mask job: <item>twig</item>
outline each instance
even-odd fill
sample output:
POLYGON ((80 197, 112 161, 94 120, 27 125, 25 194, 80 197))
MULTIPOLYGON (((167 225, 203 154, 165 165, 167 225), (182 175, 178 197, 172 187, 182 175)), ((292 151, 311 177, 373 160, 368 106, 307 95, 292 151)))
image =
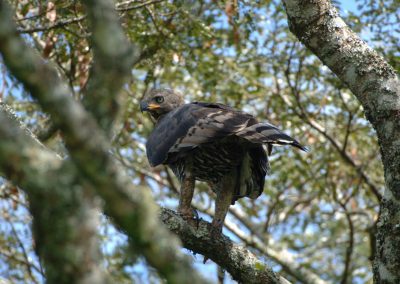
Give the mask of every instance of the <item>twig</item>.
POLYGON ((349 275, 350 271, 351 261, 354 245, 354 227, 353 222, 351 216, 347 210, 346 205, 338 201, 339 205, 341 206, 344 211, 348 224, 349 230, 349 234, 348 247, 346 248, 345 261, 345 267, 343 271, 342 276, 341 284, 347 284, 348 282, 349 275))
MULTIPOLYGON (((82 15, 77 17, 69 19, 64 19, 56 22, 56 23, 46 26, 41 26, 32 28, 22 29, 18 29, 17 31, 22 34, 29 33, 33 33, 38 32, 47 31, 58 28, 64 27, 71 24, 80 22, 86 19, 88 15, 82 15)), ((129 7, 121 7, 123 6, 131 3, 135 1, 127 1, 122 3, 118 3, 116 6, 115 10, 119 12, 124 12, 142 8, 152 4, 160 3, 166 0, 153 0, 151 1, 143 2, 143 3, 129 7)), ((26 20, 31 18, 23 18, 25 19, 20 19, 22 20, 26 20)), ((34 16, 38 18, 39 15, 34 16)), ((44 16, 47 13, 43 13, 44 16)))
POLYGON ((116 6, 116 11, 128 11, 137 9, 150 5, 158 3, 165 1, 166 0, 149 0, 151 1, 144 2, 140 4, 129 7, 121 7, 123 6, 127 6, 131 3, 136 1, 127 1, 119 3, 116 6))
POLYGON ((26 250, 24 245, 19 237, 18 233, 16 231, 13 223, 9 221, 10 222, 8 222, 11 228, 12 232, 14 236, 17 241, 18 245, 20 248, 25 261, 23 262, 25 265, 27 269, 28 274, 30 278, 34 283, 38 283, 37 279, 33 276, 32 272, 32 268, 36 269, 39 273, 41 273, 40 269, 36 268, 29 260, 26 250))
POLYGON ((290 65, 291 61, 288 59, 288 64, 286 70, 285 75, 287 83, 295 97, 297 105, 300 111, 300 112, 293 107, 293 111, 305 122, 314 129, 325 137, 333 146, 346 162, 352 166, 361 177, 368 186, 372 193, 373 193, 379 202, 382 198, 382 195, 377 187, 370 179, 367 174, 363 171, 361 166, 357 165, 347 152, 343 150, 343 146, 339 142, 326 132, 323 126, 322 126, 308 116, 307 112, 304 108, 300 100, 299 93, 297 89, 292 85, 289 75, 290 65))
POLYGON ((41 26, 32 28, 24 29, 18 29, 17 31, 22 34, 29 33, 33 33, 38 32, 47 31, 58 28, 63 27, 70 24, 79 22, 87 18, 86 14, 78 17, 69 19, 61 20, 55 23, 48 26, 41 26))

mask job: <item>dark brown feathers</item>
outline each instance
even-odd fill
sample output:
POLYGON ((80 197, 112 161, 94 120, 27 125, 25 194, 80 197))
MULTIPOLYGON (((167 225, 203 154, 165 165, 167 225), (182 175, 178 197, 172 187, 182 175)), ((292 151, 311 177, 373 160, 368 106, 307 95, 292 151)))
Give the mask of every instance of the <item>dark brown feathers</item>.
POLYGON ((185 178, 186 161, 191 160, 193 165, 190 171, 190 175, 199 180, 208 182, 217 194, 230 178, 233 183, 233 189, 232 202, 243 196, 254 198, 258 197, 263 191, 265 176, 269 169, 268 158, 273 145, 290 145, 303 150, 307 150, 301 144, 269 123, 260 123, 251 115, 221 104, 197 102, 185 104, 179 94, 164 89, 150 92, 141 103, 141 109, 149 112, 156 121, 155 127, 148 139, 146 145, 148 160, 153 167, 163 163, 169 165, 176 175, 182 182, 185 178), (268 153, 264 150, 263 145, 267 145, 268 153))
POLYGON ((158 121, 146 144, 148 158, 151 165, 154 166, 164 163, 171 162, 170 158, 176 156, 174 154, 186 152, 203 144, 210 143, 223 137, 236 136, 245 139, 249 142, 256 144, 268 144, 291 145, 306 150, 303 146, 294 139, 280 131, 279 129, 272 125, 267 123, 258 123, 256 119, 250 115, 220 104, 216 104, 195 102, 196 103, 185 104, 168 113, 158 121))
POLYGON ((154 166, 168 161, 169 156, 187 151, 206 143, 209 143, 221 138, 233 135, 243 130, 252 118, 251 116, 243 113, 237 112, 227 107, 218 104, 190 103, 181 106, 167 114, 158 121, 146 144, 148 158, 151 165, 154 166))

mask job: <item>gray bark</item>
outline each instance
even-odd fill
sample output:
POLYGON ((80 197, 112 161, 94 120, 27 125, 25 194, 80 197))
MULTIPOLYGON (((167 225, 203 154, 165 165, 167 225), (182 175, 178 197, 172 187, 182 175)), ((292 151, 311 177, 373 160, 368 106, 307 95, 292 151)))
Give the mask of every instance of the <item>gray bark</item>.
POLYGON ((328 0, 283 0, 287 13, 290 30, 326 65, 346 84, 363 106, 366 116, 376 131, 380 147, 385 177, 385 190, 381 204, 381 212, 377 226, 377 234, 376 253, 373 265, 374 279, 375 283, 400 283, 400 129, 400 89, 399 78, 391 66, 353 32, 349 28, 338 15, 337 11, 328 0))
POLYGON ((1 139, 0 148, 0 172, 13 182, 23 188, 29 198, 30 210, 33 217, 33 232, 35 240, 37 253, 46 267, 45 271, 47 282, 53 283, 108 283, 108 277, 102 269, 97 237, 97 227, 99 223, 99 212, 94 209, 95 201, 86 197, 83 191, 83 186, 77 179, 75 169, 70 163, 66 162, 40 144, 26 128, 19 124, 10 108, 0 103, 0 135, 1 139))
POLYGON ((113 123, 117 117, 120 106, 123 101, 120 90, 121 86, 126 82, 130 74, 133 63, 139 59, 140 53, 137 47, 128 42, 118 20, 118 16, 115 12, 113 2, 105 0, 100 1, 86 0, 85 3, 88 9, 88 16, 92 34, 90 38, 94 58, 92 67, 90 71, 90 77, 85 91, 84 104, 94 116, 100 127, 111 135, 110 131, 113 123))

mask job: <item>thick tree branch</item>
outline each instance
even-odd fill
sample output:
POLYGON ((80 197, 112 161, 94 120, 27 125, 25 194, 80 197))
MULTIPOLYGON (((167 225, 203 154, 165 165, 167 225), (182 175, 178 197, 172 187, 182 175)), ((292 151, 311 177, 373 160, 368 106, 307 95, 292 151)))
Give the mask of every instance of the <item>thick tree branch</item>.
POLYGON ((234 280, 236 280, 240 283, 264 283, 262 284, 275 283, 286 284, 290 282, 274 273, 271 268, 264 263, 260 261, 249 251, 243 247, 235 244, 228 238, 223 236, 217 239, 212 237, 211 230, 211 224, 207 222, 200 220, 197 228, 195 228, 183 220, 178 214, 171 210, 163 208, 161 211, 161 218, 168 228, 179 236, 183 243, 184 247, 196 253, 199 253, 212 260, 220 266, 227 270, 232 276, 234 280))
POLYGON ((374 280, 378 283, 400 283, 400 236, 399 232, 400 214, 400 84, 399 79, 392 67, 353 32, 349 28, 338 15, 337 11, 328 0, 283 0, 287 12, 290 30, 340 78, 351 90, 363 106, 367 118, 376 130, 381 151, 384 168, 386 189, 381 205, 381 213, 377 228, 377 247, 374 265, 374 280))
POLYGON ((92 32, 91 40, 93 52, 93 62, 87 87, 84 98, 84 104, 93 114, 102 129, 108 132, 118 113, 121 102, 120 88, 126 82, 133 64, 139 57, 139 52, 137 48, 128 43, 118 19, 117 15, 113 9, 113 2, 106 0, 96 1, 88 0, 84 1, 86 5, 92 32))
POLYGON ((104 207, 107 214, 112 216, 117 225, 125 231, 130 238, 130 243, 136 250, 144 255, 149 263, 153 266, 169 281, 173 283, 204 283, 204 281, 197 273, 191 265, 189 259, 179 252, 179 242, 158 220, 155 205, 147 191, 135 189, 124 172, 112 158, 109 153, 110 147, 106 137, 91 115, 87 113, 83 107, 71 97, 68 87, 59 77, 55 69, 41 58, 30 48, 20 38, 12 21, 11 13, 3 0, 0 5, 0 50, 6 64, 13 73, 39 102, 43 109, 51 115, 55 123, 64 134, 66 145, 71 155, 71 158, 83 179, 87 180, 105 202, 104 207))
POLYGON ((29 197, 30 209, 33 216, 33 231, 36 242, 36 250, 46 266, 46 278, 49 283, 87 283, 94 281, 101 283, 107 283, 108 279, 102 268, 98 250, 97 229, 99 215, 94 209, 92 201, 86 199, 82 192, 81 186, 77 184, 75 168, 70 166, 69 162, 64 162, 58 156, 41 145, 25 127, 18 124, 13 112, 5 104, 0 104, 0 159, 0 172, 23 189, 29 197), (58 178, 63 175, 63 179, 58 178))

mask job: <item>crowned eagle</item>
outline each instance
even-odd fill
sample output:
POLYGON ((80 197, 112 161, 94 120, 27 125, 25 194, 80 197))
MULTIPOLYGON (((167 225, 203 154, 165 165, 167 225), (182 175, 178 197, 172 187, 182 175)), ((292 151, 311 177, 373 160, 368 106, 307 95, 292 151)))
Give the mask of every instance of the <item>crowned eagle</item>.
POLYGON ((273 145, 291 145, 306 152, 306 148, 293 138, 284 133, 275 126, 267 122, 260 122, 250 114, 240 111, 223 104, 200 102, 185 103, 181 94, 168 89, 153 89, 145 95, 140 104, 141 111, 148 111, 155 122, 155 126, 146 143, 147 157, 152 167, 162 164, 168 165, 180 181, 181 186, 178 211, 185 219, 192 219, 194 215, 191 205, 196 180, 207 182, 216 195, 215 213, 212 223, 214 233, 221 233, 223 225, 229 206, 241 197, 257 198, 263 191, 265 177, 269 170, 268 156, 271 152, 273 145), (262 146, 266 144, 266 151, 262 146))

